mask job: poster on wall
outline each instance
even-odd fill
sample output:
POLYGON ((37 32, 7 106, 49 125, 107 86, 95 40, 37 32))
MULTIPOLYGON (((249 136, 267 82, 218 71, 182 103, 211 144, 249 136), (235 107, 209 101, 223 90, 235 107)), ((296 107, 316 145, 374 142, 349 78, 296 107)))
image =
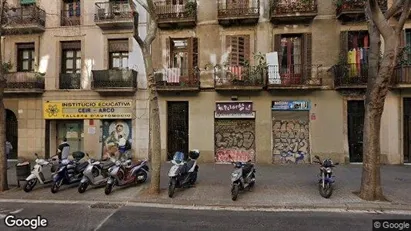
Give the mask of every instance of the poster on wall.
POLYGON ((272 104, 272 110, 275 111, 309 111, 310 109, 310 103, 307 101, 299 100, 296 100, 292 101, 273 101, 272 104))
POLYGON ((131 120, 103 120, 102 126, 103 134, 102 138, 103 142, 103 155, 108 153, 115 154, 119 154, 119 152, 123 152, 125 150, 131 149, 132 139, 132 124, 131 120))

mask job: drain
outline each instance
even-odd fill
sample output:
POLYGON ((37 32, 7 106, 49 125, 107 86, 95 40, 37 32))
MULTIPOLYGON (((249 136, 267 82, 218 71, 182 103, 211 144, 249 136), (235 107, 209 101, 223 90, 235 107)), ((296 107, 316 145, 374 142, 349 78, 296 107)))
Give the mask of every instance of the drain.
POLYGON ((122 204, 118 204, 106 203, 98 203, 90 205, 90 208, 107 209, 117 209, 123 206, 122 204))

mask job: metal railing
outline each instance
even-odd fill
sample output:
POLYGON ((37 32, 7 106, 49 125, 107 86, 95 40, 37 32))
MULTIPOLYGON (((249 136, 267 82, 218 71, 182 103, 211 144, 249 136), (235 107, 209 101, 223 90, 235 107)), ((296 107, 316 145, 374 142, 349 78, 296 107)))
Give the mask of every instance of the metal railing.
POLYGON ((79 7, 78 10, 62 10, 61 13, 61 26, 71 26, 80 25, 80 19, 81 13, 79 7))
POLYGON ((137 88, 137 78, 138 74, 135 70, 123 69, 125 70, 119 69, 111 69, 109 70, 94 70, 92 71, 93 75, 93 79, 92 86, 94 89, 113 88, 137 88))
POLYGON ((81 74, 79 73, 60 73, 59 85, 59 89, 81 89, 81 74))
MULTIPOLYGON (((338 15, 344 12, 357 11, 363 11, 363 14, 367 1, 365 0, 339 0, 337 4, 336 13, 338 15)), ((380 7, 382 11, 387 10, 387 0, 378 0, 378 4, 380 7)))
POLYGON ((368 64, 364 63, 358 63, 353 64, 341 64, 335 65, 331 68, 334 75, 334 82, 336 87, 346 86, 359 85, 365 85, 367 84, 368 76, 368 64))
POLYGON ((236 3, 228 3, 228 1, 224 0, 218 0, 218 17, 221 18, 228 18, 233 17, 237 18, 250 17, 259 17, 260 13, 260 0, 251 0, 247 1, 243 0, 236 1, 236 3))
POLYGON ((6 81, 6 88, 11 89, 44 89, 45 87, 45 81, 44 77, 40 74, 35 72, 14 72, 5 74, 6 81))
POLYGON ((44 27, 45 25, 46 16, 46 12, 42 9, 35 5, 29 5, 31 6, 27 6, 18 8, 12 8, 6 12, 5 11, 4 20, 3 19, 4 23, 3 25, 8 26, 25 25, 29 25, 36 24, 44 27))
POLYGON ((282 66, 272 65, 268 65, 267 76, 267 84, 277 86, 322 86, 322 80, 319 76, 319 69, 322 65, 311 65, 293 64, 295 65, 282 66))
POLYGON ((96 8, 95 9, 95 22, 104 21, 112 21, 129 19, 133 19, 133 13, 129 5, 128 1, 117 1, 115 2, 99 2, 95 3, 96 8))
POLYGON ((199 77, 200 77, 198 68, 187 69, 179 68, 166 68, 157 73, 155 77, 156 85, 158 87, 172 87, 170 86, 177 87, 199 87, 200 85, 199 77))
POLYGON ((248 67, 240 66, 215 66, 214 69, 214 81, 215 87, 219 87, 242 86, 261 86, 261 87, 265 85, 266 68, 259 66, 246 66, 248 67))
POLYGON ((191 19, 195 20, 197 15, 197 3, 194 1, 185 1, 184 4, 180 5, 180 4, 175 5, 171 4, 166 1, 156 1, 155 4, 156 8, 156 12, 160 20, 168 20, 187 19, 191 19))
POLYGON ((291 14, 298 13, 317 13, 317 0, 294 1, 291 0, 272 0, 271 6, 271 10, 272 16, 277 15, 291 14))

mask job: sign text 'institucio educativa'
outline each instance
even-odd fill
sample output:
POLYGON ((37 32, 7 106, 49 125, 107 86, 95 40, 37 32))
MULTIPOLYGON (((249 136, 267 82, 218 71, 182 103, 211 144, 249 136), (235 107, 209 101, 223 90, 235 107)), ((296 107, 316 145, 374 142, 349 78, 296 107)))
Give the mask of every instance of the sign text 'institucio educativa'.
POLYGON ((133 105, 131 100, 118 100, 114 101, 96 100, 92 100, 88 101, 48 101, 44 102, 44 118, 47 119, 131 119, 132 115, 133 105))

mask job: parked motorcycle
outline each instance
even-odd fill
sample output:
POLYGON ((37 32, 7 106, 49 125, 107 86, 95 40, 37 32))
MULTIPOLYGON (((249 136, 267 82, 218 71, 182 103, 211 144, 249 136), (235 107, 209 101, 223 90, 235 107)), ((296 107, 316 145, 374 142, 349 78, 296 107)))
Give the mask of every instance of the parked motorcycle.
POLYGON ((143 183, 147 180, 149 168, 146 160, 140 161, 134 164, 131 159, 121 159, 114 162, 116 164, 108 169, 109 175, 105 189, 105 194, 108 195, 112 192, 114 185, 119 186, 123 186, 133 184, 143 183))
POLYGON ((109 175, 108 169, 114 165, 114 162, 109 160, 110 161, 97 161, 94 159, 90 158, 88 154, 86 153, 87 157, 89 158, 88 161, 88 165, 85 169, 83 173, 83 176, 81 180, 78 188, 78 192, 80 193, 84 193, 89 185, 96 186, 101 186, 107 183, 107 182, 109 175))
POLYGON ((338 163, 334 164, 332 160, 330 159, 325 159, 321 161, 320 157, 316 155, 314 158, 318 160, 312 162, 320 164, 320 171, 318 183, 319 183, 319 192, 322 197, 326 198, 330 198, 333 192, 333 186, 335 182, 335 181, 332 168, 340 164, 338 163))
POLYGON ((168 193, 169 197, 172 198, 174 194, 176 188, 180 188, 189 187, 195 184, 197 179, 198 171, 199 167, 197 164, 197 160, 200 154, 199 150, 190 150, 188 157, 188 161, 185 161, 185 157, 184 153, 180 152, 176 152, 173 158, 172 162, 173 166, 171 168, 168 173, 169 178, 169 182, 168 193))
POLYGON ((82 178, 83 174, 84 169, 85 170, 89 163, 87 161, 80 164, 80 160, 85 157, 85 153, 80 151, 79 151, 72 153, 74 160, 70 160, 66 159, 62 160, 60 165, 56 173, 53 178, 53 184, 51 188, 51 192, 56 194, 61 186, 61 185, 65 184, 69 185, 80 182, 82 178))
POLYGON ((231 175, 231 191, 232 199, 233 201, 237 200, 239 192, 243 190, 248 189, 250 190, 255 184, 255 174, 256 170, 255 169, 254 164, 251 163, 251 161, 249 161, 245 163, 243 162, 235 162, 231 163, 235 166, 234 170, 231 175))
POLYGON ((26 178, 26 182, 24 188, 23 188, 25 192, 30 192, 34 188, 38 181, 41 184, 46 184, 51 183, 53 179, 53 175, 55 174, 56 166, 57 165, 58 165, 59 160, 55 157, 54 157, 48 160, 43 159, 39 158, 38 154, 36 153, 34 154, 36 157, 35 163, 36 163, 32 170, 30 175, 26 178), (43 173, 45 167, 50 167, 51 176, 46 178, 43 173))

